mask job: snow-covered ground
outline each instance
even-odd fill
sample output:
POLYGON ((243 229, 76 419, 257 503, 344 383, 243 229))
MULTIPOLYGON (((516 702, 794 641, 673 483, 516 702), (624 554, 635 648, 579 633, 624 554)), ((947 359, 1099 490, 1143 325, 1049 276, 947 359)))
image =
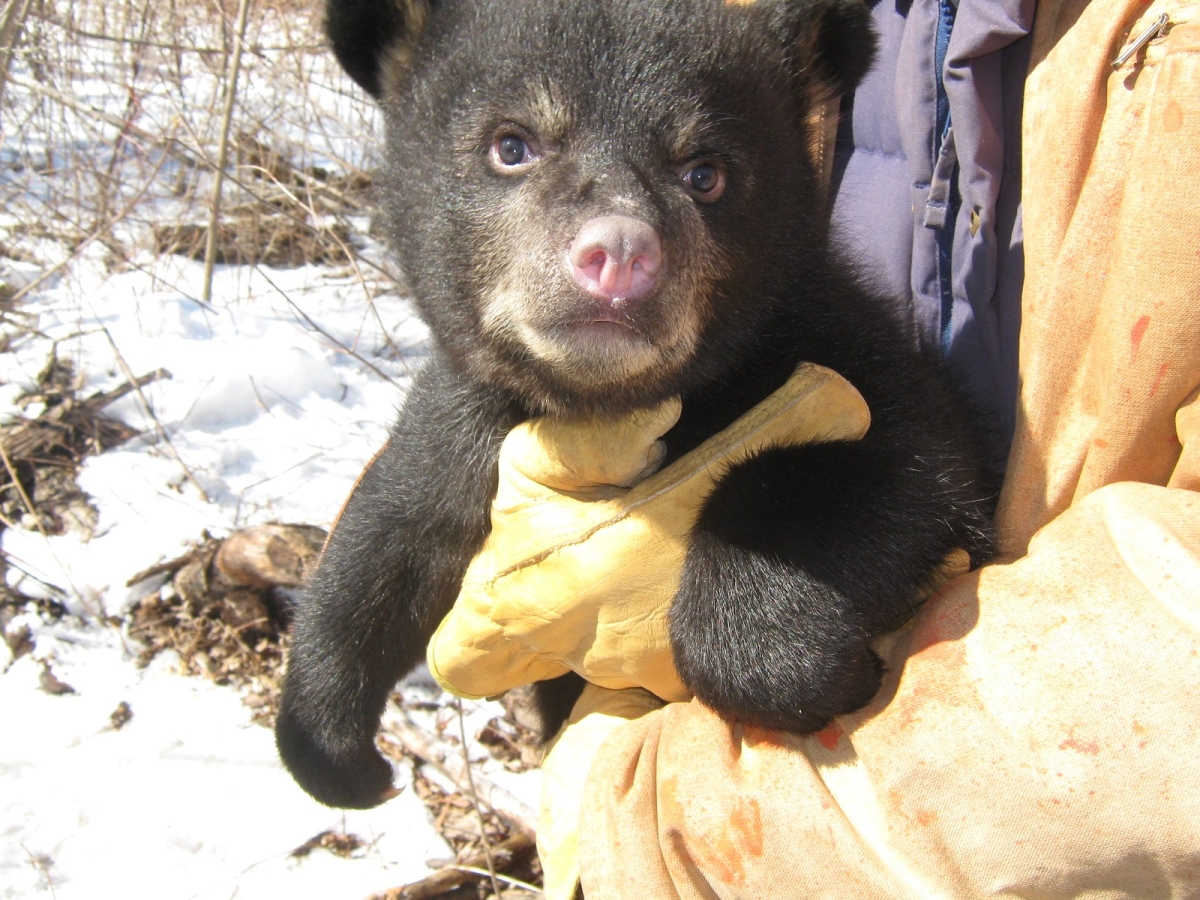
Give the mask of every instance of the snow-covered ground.
MULTIPOLYGON (((53 354, 74 366, 80 399, 162 368, 172 373, 107 408, 142 435, 85 461, 77 481, 98 512, 95 522, 51 537, 15 522, 0 535, 8 585, 28 597, 51 597, 67 606, 66 617, 41 616, 32 603, 7 627, 10 635, 28 627, 34 649, 18 658, 0 641, 0 898, 47 898, 355 900, 427 876, 426 861, 452 855, 411 786, 378 810, 342 814, 311 801, 279 766, 270 730, 257 724, 235 689, 182 675, 168 652, 143 669, 121 619, 155 582, 126 587, 132 575, 184 552, 207 532, 219 538, 247 524, 289 522, 328 526, 361 468, 379 446, 411 374, 426 352, 426 332, 395 285, 381 273, 383 252, 366 237, 368 212, 349 199, 340 214, 359 252, 356 264, 279 269, 218 265, 211 304, 202 304, 202 263, 155 252, 160 228, 204 224, 219 117, 223 66, 229 38, 212 3, 122 5, 86 2, 56 5, 29 21, 0 113, 0 299, 30 285, 13 312, 0 303, 0 422, 42 411, 16 406, 53 354), (290 852, 326 830, 357 836, 366 844, 351 860, 318 849, 298 858, 290 852), (43 691, 47 671, 74 693, 43 691), (111 716, 123 703, 133 716, 118 729, 111 716)), ((225 205, 274 214, 291 202, 289 214, 319 225, 329 214, 327 183, 340 202, 371 163, 374 109, 321 46, 318 21, 288 5, 263 2, 248 34, 233 133, 239 143, 225 205), (281 155, 283 168, 256 153, 260 147, 281 155)), ((535 804, 539 773, 510 774, 473 745, 490 778, 535 804)), ((467 718, 468 738, 497 711, 473 706, 467 718)), ((410 786, 413 772, 401 765, 396 783, 410 786)))
MULTIPOLYGON (((9 649, 0 644, 0 898, 277 898, 359 898, 428 875, 424 861, 451 855, 412 789, 376 811, 343 814, 312 802, 279 766, 270 731, 254 723, 234 690, 176 674, 167 656, 140 670, 127 637, 100 616, 124 614, 146 587, 125 588, 127 578, 159 560, 179 555, 207 529, 218 537, 244 525, 275 521, 328 525, 357 474, 381 441, 413 366, 420 364, 426 335, 405 299, 385 291, 371 300, 352 271, 312 267, 284 270, 219 268, 211 309, 198 303, 201 265, 181 258, 148 256, 126 271, 113 272, 87 253, 60 277, 30 294, 21 305, 34 329, 0 357, 0 418, 14 414, 16 396, 33 385, 52 348, 83 376, 81 398, 161 367, 173 374, 144 388, 154 420, 131 394, 108 409, 144 432, 142 437, 87 460, 78 479, 100 513, 93 533, 45 537, 35 530, 5 529, 0 546, 11 562, 9 584, 33 597, 58 587, 71 615, 54 624, 26 614, 37 646, 9 666, 9 649), (348 861, 318 850, 299 860, 288 853, 327 828, 355 834, 371 846, 348 861), (76 693, 52 696, 38 688, 44 662, 76 693), (109 718, 122 701, 134 716, 118 731, 109 718), (158 435, 161 426, 183 465, 158 435)), ((517 785, 524 797, 536 799, 536 772, 517 785)), ((21 265, 5 263, 9 283, 21 283, 21 265)))
POLYGON ((264 521, 328 523, 360 469, 381 442, 413 365, 420 365, 425 331, 405 301, 394 294, 375 297, 372 310, 352 272, 310 267, 272 271, 240 266, 218 269, 211 309, 196 301, 202 266, 177 256, 146 260, 145 270, 109 274, 84 260, 66 280, 21 305, 46 338, 27 337, 0 358, 0 402, 9 406, 22 391, 33 389, 54 341, 59 359, 71 360, 85 379, 80 396, 112 388, 135 376, 165 367, 173 376, 146 386, 142 392, 158 422, 148 417, 137 394, 130 394, 107 409, 144 432, 145 439, 89 459, 78 481, 103 512, 91 539, 76 535, 46 540, 36 531, 8 531, 3 548, 36 573, 90 602, 118 611, 130 600, 123 582, 161 556, 176 554, 206 528, 217 531, 264 521), (156 433, 161 424, 186 471, 156 433))

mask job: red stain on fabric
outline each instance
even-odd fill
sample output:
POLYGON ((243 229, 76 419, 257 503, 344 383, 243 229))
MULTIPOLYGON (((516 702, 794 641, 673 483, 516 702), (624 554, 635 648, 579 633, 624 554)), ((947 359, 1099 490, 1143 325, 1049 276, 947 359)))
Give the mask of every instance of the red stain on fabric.
POLYGON ((839 741, 844 733, 840 726, 835 721, 824 729, 814 733, 813 736, 821 746, 830 751, 836 750, 839 741))
POLYGON ((702 869, 723 883, 729 885, 743 885, 745 880, 745 870, 744 861, 727 826, 718 833, 710 834, 689 835, 687 847, 702 869))
POLYGON ((1098 743, 1089 741, 1081 741, 1072 736, 1060 743, 1059 750, 1072 750, 1083 754, 1095 756, 1099 753, 1100 747, 1098 743))
POLYGON ((1164 109, 1163 124, 1165 132, 1174 132, 1179 130, 1183 123, 1184 117, 1182 109, 1177 101, 1171 100, 1164 109))
POLYGON ((734 809, 730 815, 730 830, 736 844, 748 855, 757 858, 763 855, 763 832, 761 812, 758 802, 752 798, 742 796, 738 798, 734 809))
POLYGON ((747 746, 752 748, 765 747, 780 749, 788 749, 787 737, 783 732, 754 725, 745 725, 743 729, 743 741, 747 746))
POLYGON ((925 710, 929 708, 934 716, 945 715, 946 709, 983 710, 983 704, 973 681, 969 676, 965 645, 960 641, 948 641, 936 644, 911 657, 907 662, 897 694, 885 712, 894 719, 896 729, 905 730, 919 726, 925 710))
POLYGON ((678 785, 674 777, 663 781, 660 791, 660 815, 664 824, 679 834, 683 843, 683 852, 694 860, 705 873, 728 885, 741 886, 745 883, 747 857, 760 858, 764 850, 764 835, 760 806, 754 798, 735 794, 733 804, 725 822, 710 829, 689 816, 680 801, 678 785))
POLYGON ((908 821, 927 828, 938 821, 938 815, 935 810, 921 809, 911 812, 907 808, 906 795, 901 789, 892 788, 887 791, 887 798, 894 812, 908 821))
POLYGON ((1131 330, 1130 336, 1132 348, 1132 358, 1136 361, 1141 342, 1150 324, 1151 318, 1147 315, 1143 315, 1136 321, 1131 330))
POLYGON ((1169 361, 1163 363, 1159 369, 1152 384, 1149 396, 1154 397, 1160 388, 1164 378, 1171 365, 1169 361))
POLYGON ((661 818, 668 824, 681 828, 686 820, 683 808, 678 799, 678 791, 677 780, 673 777, 669 777, 662 780, 659 795, 659 805, 661 818))
POLYGON ((689 818, 683 805, 680 801, 678 784, 676 778, 667 778, 662 781, 659 793, 659 809, 660 821, 670 831, 674 831, 679 837, 681 845, 677 852, 685 858, 690 857, 709 873, 725 883, 732 883, 740 876, 744 879, 744 870, 739 873, 729 865, 727 848, 714 846, 715 842, 705 834, 696 834, 693 828, 689 828, 689 818))
POLYGON ((732 842, 728 834, 724 833, 708 838, 701 837, 688 842, 688 848, 702 869, 723 883, 729 885, 742 885, 745 880, 745 871, 741 858, 737 855, 732 842))

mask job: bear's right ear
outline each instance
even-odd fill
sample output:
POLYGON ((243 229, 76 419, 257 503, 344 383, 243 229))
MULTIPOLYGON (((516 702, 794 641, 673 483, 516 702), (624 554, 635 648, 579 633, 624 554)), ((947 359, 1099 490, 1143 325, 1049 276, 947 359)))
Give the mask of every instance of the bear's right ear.
POLYGON ((787 45, 794 48, 805 75, 818 96, 830 99, 853 91, 872 65, 875 55, 876 43, 870 10, 865 0, 774 0, 772 25, 787 45))
POLYGON ((347 73, 374 98, 380 98, 385 84, 385 72, 391 69, 402 70, 411 65, 412 53, 423 31, 434 0, 327 0, 325 29, 337 58, 347 73))

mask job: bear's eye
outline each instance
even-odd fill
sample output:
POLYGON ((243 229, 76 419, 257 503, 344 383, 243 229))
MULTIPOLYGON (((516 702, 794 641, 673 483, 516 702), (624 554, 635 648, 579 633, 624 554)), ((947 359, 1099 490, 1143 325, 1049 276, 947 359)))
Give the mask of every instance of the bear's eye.
POLYGON ((702 162, 685 170, 682 177, 689 190, 695 198, 701 201, 710 203, 716 201, 723 193, 726 182, 724 171, 718 165, 708 162, 702 162))
POLYGON ((497 137, 493 142, 491 149, 491 156, 495 164, 501 167, 510 168, 524 165, 535 160, 536 155, 526 140, 519 136, 511 134, 505 134, 497 137))

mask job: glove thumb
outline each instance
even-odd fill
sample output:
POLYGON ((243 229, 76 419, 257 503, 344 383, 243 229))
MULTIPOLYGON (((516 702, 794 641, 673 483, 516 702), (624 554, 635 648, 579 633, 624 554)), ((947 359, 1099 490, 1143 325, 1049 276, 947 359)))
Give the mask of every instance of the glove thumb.
POLYGON ((507 512, 532 501, 556 494, 566 494, 581 500, 610 499, 657 471, 664 459, 666 448, 661 438, 677 421, 681 412, 680 399, 671 398, 653 408, 637 410, 616 419, 594 418, 564 419, 541 418, 520 424, 507 436, 501 450, 499 468, 501 475, 495 506, 498 511, 507 512))

